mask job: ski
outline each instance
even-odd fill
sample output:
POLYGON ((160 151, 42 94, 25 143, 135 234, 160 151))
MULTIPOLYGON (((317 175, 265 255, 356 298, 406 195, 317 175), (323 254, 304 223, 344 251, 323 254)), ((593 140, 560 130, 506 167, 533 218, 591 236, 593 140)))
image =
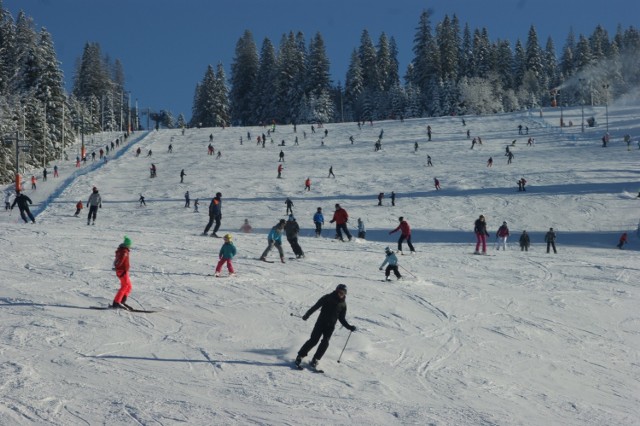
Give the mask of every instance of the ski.
MULTIPOLYGON (((159 311, 155 310, 147 310, 131 308, 129 309, 120 309, 127 312, 142 313, 155 313, 159 311)), ((116 310, 116 308, 113 308, 109 306, 91 306, 88 308, 96 310, 116 310)))

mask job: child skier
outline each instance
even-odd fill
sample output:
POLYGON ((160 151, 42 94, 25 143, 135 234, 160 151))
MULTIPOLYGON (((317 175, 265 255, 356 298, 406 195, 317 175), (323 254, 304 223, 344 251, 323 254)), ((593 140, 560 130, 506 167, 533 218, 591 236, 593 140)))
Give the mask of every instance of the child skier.
POLYGON ((398 260, 396 256, 392 250, 386 246, 385 251, 386 256, 383 262, 379 268, 379 270, 383 270, 384 266, 387 265, 385 272, 385 280, 390 282, 390 274, 392 270, 398 280, 402 278, 401 274, 399 273, 398 266, 398 260))
POLYGON ((504 221, 502 225, 501 225, 496 233, 496 250, 499 250, 500 246, 501 244, 503 249, 504 250, 506 251, 506 242, 509 235, 510 235, 506 220, 504 221))
POLYGON ((129 254, 132 241, 128 236, 125 236, 122 245, 121 243, 115 253, 114 267, 121 284, 121 286, 115 297, 111 306, 113 308, 118 308, 130 310, 132 308, 125 303, 132 289, 132 286, 129 274, 130 265, 129 260, 129 254))
POLYGON ((226 262, 229 273, 229 276, 234 276, 235 272, 231 261, 236 254, 236 249, 232 241, 232 234, 227 234, 223 236, 224 242, 219 252, 219 260, 215 270, 215 276, 220 278, 221 269, 226 262))
POLYGON ((361 218, 358 218, 358 238, 365 239, 366 235, 366 230, 365 225, 361 218))
POLYGON ((322 297, 303 315, 302 319, 306 321, 316 310, 320 309, 320 313, 312 332, 309 340, 305 342, 298 352, 295 363, 299 369, 303 358, 307 356, 308 352, 322 339, 310 364, 314 369, 328 348, 330 339, 333 333, 337 321, 339 320, 343 326, 352 332, 356 330, 355 326, 349 324, 345 319, 347 310, 346 301, 347 288, 345 284, 339 284, 336 288, 334 292, 327 294, 322 297))
POLYGON ((315 231, 316 237, 320 237, 322 229, 322 225, 324 224, 324 218, 321 207, 318 207, 316 212, 313 217, 313 221, 315 225, 316 229, 315 231))
POLYGON ((243 224, 240 228, 239 230, 242 232, 247 233, 251 233, 252 231, 252 227, 249 223, 248 219, 245 219, 243 224))
POLYGON ((83 208, 83 204, 81 200, 80 199, 76 205, 76 211, 74 215, 74 217, 79 217, 79 215, 81 211, 83 208))
POLYGON ((623 249, 623 247, 627 242, 627 234, 625 231, 621 236, 619 240, 619 242, 617 246, 619 249, 623 249))

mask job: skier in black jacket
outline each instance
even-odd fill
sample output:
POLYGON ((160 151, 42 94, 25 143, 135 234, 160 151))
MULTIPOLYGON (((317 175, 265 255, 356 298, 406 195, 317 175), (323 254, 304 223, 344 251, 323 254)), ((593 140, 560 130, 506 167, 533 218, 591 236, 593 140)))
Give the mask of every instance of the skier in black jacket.
POLYGON ((339 320, 343 326, 353 332, 357 328, 348 323, 345 318, 347 309, 346 300, 347 288, 345 284, 339 284, 336 288, 334 292, 327 294, 320 298, 317 303, 308 310, 302 318, 305 322, 317 309, 321 309, 320 313, 309 339, 300 349, 295 361, 296 365, 299 366, 303 358, 307 356, 308 352, 317 344, 322 336, 322 340, 310 364, 311 366, 316 367, 318 363, 328 348, 330 339, 334 330, 336 322, 339 320))
POLYGON ((35 223, 35 219, 29 208, 29 204, 32 204, 32 200, 27 196, 23 194, 19 191, 16 191, 16 197, 14 201, 11 206, 12 210, 17 203, 20 213, 21 217, 25 223, 28 223, 27 216, 31 219, 32 223, 35 223))

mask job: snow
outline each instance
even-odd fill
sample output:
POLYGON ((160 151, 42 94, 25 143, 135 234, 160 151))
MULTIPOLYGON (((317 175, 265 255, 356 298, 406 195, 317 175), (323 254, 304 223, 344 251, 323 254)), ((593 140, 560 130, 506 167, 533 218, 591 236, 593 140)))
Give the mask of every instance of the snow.
MULTIPOLYGON (((2 289, 0 301, 0 424, 134 424, 155 425, 266 424, 603 425, 638 424, 640 417, 640 339, 638 243, 638 105, 610 105, 609 109, 610 147, 601 148, 605 108, 585 108, 585 118, 595 114, 599 128, 559 128, 559 109, 488 116, 451 117, 367 123, 360 131, 355 123, 325 125, 329 132, 322 147, 323 128, 313 135, 308 124, 297 127, 300 146, 294 146, 293 126, 279 126, 265 148, 256 146, 255 138, 267 128, 194 129, 136 133, 115 159, 76 171, 72 161, 59 163, 61 178, 40 182, 37 191, 24 191, 34 200, 37 224, 23 224, 15 211, 0 215, 2 289), (338 325, 321 365, 325 375, 292 369, 292 359, 311 332, 317 313, 306 322, 296 318, 339 283, 349 286, 347 320, 356 326, 340 362, 336 362, 350 332, 338 325), (266 232, 285 215, 285 197, 292 197, 306 259, 293 261, 290 246, 284 241, 287 263, 257 261, 266 244, 266 232), (110 303, 120 284, 111 268, 114 252, 124 235, 132 237, 132 306, 162 311, 150 315, 87 309, 110 303), (222 240, 202 236, 212 195, 223 193, 222 234, 231 232, 238 250, 235 278, 211 277, 222 240), (416 255, 399 256, 403 280, 386 283, 379 269, 386 245, 396 249, 398 215, 412 225, 416 255), (367 227, 367 240, 335 241, 329 220, 337 202, 351 214, 350 229, 356 235, 356 219, 361 216, 367 227), (104 199, 95 226, 86 225, 87 208, 74 219, 75 202, 86 199, 95 184, 104 199), (474 256, 473 222, 482 213, 488 218, 490 256, 474 256), (494 250, 495 231, 505 219, 511 230, 507 252, 494 250), (327 220, 322 238, 314 238, 311 217, 320 205, 327 220), (542 240, 549 227, 556 229, 558 254, 547 254, 542 240), (378 192, 397 192, 396 206, 376 206, 378 192), (516 241, 524 228, 531 234, 531 251, 521 253, 516 241), (200 199, 200 213, 184 207, 184 194, 200 199), (514 164, 506 165, 505 146, 516 139, 514 164), (211 132, 222 159, 206 155, 211 132), (285 152, 283 179, 276 179, 279 149, 285 152), (615 247, 621 232, 629 232, 629 244, 622 251, 615 247), (247 217, 255 230, 250 235, 236 232, 247 217), (384 127, 383 151, 374 153, 373 144, 384 127), (466 130, 484 141, 471 149, 466 130), (517 192, 516 180, 527 178, 527 192, 517 192), (626 132, 634 137, 630 152, 621 139, 626 132), (519 123, 529 127, 529 136, 516 135, 519 123), (150 162, 157 164, 158 177, 149 179, 150 162), (433 142, 426 142, 426 124, 433 128, 433 142), (303 192, 305 178, 312 179, 312 192, 303 192), (433 190, 433 177, 440 179, 442 191, 433 190), (145 195, 147 207, 138 207, 139 193, 145 195), (183 167, 187 175, 182 185, 178 174, 183 167), (426 167, 426 154, 431 155, 434 167, 426 167), (534 147, 525 146, 528 136, 535 138, 534 147), (492 168, 485 167, 489 155, 495 160, 492 168), (337 178, 326 178, 331 165, 337 178)), ((580 123, 581 109, 564 108, 564 120, 580 123)), ((116 136, 100 135, 104 142, 116 136)))

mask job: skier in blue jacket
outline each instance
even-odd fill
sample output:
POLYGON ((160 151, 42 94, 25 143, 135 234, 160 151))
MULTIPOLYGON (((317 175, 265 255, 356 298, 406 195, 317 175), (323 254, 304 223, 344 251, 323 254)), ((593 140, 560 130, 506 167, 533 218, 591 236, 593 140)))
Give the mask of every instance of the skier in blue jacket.
POLYGON ((386 257, 385 258, 379 269, 383 270, 384 266, 387 265, 385 272, 385 280, 390 282, 390 272, 393 271, 395 275, 398 280, 402 278, 401 274, 399 273, 398 266, 398 260, 394 252, 388 247, 386 247, 385 250, 386 257))
POLYGON ((316 212, 313 217, 313 221, 315 225, 316 229, 315 234, 316 232, 316 237, 320 237, 322 229, 322 225, 324 224, 324 218, 321 207, 318 207, 316 212))
POLYGON ((266 261, 266 257, 271 250, 275 245, 280 255, 281 262, 285 263, 284 257, 284 253, 282 247, 282 235, 286 223, 286 219, 281 219, 271 230, 268 235, 268 245, 261 256, 259 260, 266 261))

